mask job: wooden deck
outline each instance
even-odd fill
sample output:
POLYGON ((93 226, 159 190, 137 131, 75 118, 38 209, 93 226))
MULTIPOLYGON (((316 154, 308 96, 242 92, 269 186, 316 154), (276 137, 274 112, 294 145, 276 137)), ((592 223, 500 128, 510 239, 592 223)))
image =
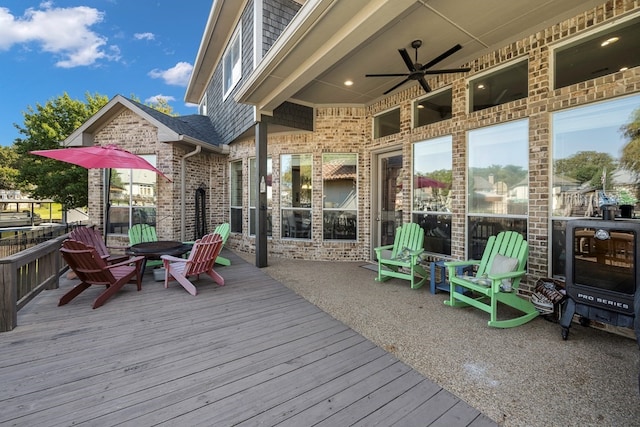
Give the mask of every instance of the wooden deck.
POLYGON ((57 300, 74 283, 64 280, 59 289, 43 292, 19 313, 17 329, 0 335, 0 425, 37 426, 100 425, 193 425, 302 426, 392 425, 409 426, 494 426, 493 421, 423 376, 234 254, 224 251, 233 265, 218 268, 227 284, 220 288, 207 277, 196 283, 200 294, 194 298, 175 282, 167 289, 148 272, 140 294, 131 284, 95 311, 90 307, 99 290, 90 288, 66 306, 57 307, 57 300))

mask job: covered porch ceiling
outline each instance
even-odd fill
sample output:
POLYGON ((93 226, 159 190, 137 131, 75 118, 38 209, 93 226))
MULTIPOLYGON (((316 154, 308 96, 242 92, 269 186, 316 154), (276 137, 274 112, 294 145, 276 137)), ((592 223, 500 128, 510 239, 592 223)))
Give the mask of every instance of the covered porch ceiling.
MULTIPOLYGON (((408 70, 397 49, 405 47, 414 61, 413 40, 422 40, 423 44, 418 53, 418 62, 425 64, 459 43, 463 48, 429 69, 458 68, 485 54, 603 3, 603 0, 542 0, 538 2, 520 2, 509 0, 466 1, 462 0, 308 0, 303 7, 252 74, 244 78, 235 98, 237 102, 256 106, 260 114, 269 114, 285 100, 311 106, 340 104, 367 105, 382 97, 384 92, 402 81, 405 77, 387 77, 365 78, 366 73, 404 73, 408 70), (344 86, 346 80, 352 80, 353 86, 344 86)), ((405 89, 418 83, 411 80, 397 90, 405 89)))

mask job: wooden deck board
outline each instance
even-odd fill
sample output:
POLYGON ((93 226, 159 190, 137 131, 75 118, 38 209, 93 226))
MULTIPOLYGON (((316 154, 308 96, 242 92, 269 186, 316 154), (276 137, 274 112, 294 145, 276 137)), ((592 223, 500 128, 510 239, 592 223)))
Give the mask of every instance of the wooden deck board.
POLYGON ((206 277, 197 282, 198 296, 192 296, 174 282, 166 290, 161 282, 154 282, 150 273, 146 275, 141 293, 128 286, 95 311, 90 306, 100 290, 89 289, 65 306, 57 307, 57 301, 74 283, 70 282, 56 290, 45 291, 19 313, 17 329, 0 335, 0 424, 64 426, 85 423, 91 425, 247 425, 389 425, 491 425, 495 423, 398 360, 251 265, 230 253, 232 265, 218 269, 227 283, 222 288, 206 277))

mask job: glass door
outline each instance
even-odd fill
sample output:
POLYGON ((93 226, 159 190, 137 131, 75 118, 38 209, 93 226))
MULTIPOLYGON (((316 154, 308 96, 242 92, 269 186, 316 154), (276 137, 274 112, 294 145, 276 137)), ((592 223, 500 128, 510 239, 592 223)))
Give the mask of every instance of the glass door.
POLYGON ((396 151, 387 153, 379 154, 377 161, 377 177, 376 181, 377 187, 376 203, 377 201, 376 226, 376 238, 372 240, 375 246, 389 245, 393 244, 396 228, 402 224, 402 211, 403 207, 402 194, 402 151, 396 151))

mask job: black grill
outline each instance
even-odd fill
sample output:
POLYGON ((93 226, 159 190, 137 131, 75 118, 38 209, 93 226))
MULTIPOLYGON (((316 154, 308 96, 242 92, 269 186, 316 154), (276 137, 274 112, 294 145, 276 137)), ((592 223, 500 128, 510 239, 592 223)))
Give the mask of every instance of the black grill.
POLYGON ((618 220, 578 219, 568 221, 566 228, 566 290, 568 297, 560 324, 563 328, 563 338, 567 340, 569 327, 574 314, 581 316, 581 324, 593 320, 617 326, 633 328, 640 344, 640 294, 637 287, 640 282, 640 220, 618 220))

